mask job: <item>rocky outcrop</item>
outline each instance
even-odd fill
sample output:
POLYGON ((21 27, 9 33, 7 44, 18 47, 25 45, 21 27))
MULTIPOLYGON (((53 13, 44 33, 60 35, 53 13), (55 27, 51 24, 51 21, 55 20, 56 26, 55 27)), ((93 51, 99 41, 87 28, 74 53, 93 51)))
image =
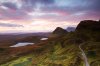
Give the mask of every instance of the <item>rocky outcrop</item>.
POLYGON ((62 36, 68 33, 69 32, 64 29, 60 27, 58 27, 47 37, 52 38, 59 36, 62 36))
POLYGON ((67 31, 60 27, 57 27, 53 32, 53 34, 62 35, 67 33, 67 31))
POLYGON ((83 20, 85 21, 81 21, 76 28, 76 31, 86 30, 85 31, 87 30, 94 31, 100 31, 100 19, 99 21, 87 20, 83 20))

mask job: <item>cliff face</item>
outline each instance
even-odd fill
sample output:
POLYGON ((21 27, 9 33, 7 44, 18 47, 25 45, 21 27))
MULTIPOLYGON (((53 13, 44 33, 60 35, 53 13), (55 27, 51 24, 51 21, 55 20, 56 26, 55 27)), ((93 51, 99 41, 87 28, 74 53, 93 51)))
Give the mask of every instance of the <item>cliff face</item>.
POLYGON ((85 30, 96 31, 100 31, 100 21, 87 20, 83 20, 85 21, 81 21, 76 28, 76 31, 80 31, 84 30, 87 31, 85 30))

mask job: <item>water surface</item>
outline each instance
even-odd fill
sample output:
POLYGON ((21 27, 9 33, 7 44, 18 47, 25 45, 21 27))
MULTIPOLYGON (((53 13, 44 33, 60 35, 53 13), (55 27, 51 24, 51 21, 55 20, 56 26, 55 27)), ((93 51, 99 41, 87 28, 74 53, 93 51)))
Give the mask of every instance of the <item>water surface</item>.
POLYGON ((49 38, 42 38, 39 40, 47 40, 49 38))
POLYGON ((22 46, 33 45, 35 43, 25 42, 20 42, 16 44, 9 47, 18 47, 22 46))

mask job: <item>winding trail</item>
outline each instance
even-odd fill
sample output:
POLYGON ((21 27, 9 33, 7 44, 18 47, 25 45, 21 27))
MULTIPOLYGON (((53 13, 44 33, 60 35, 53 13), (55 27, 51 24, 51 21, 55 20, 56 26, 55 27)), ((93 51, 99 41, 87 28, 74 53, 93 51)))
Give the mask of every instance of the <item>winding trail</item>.
POLYGON ((85 66, 90 66, 88 62, 88 61, 87 57, 85 53, 81 47, 83 44, 80 44, 79 47, 80 51, 81 49, 82 55, 84 60, 85 66))

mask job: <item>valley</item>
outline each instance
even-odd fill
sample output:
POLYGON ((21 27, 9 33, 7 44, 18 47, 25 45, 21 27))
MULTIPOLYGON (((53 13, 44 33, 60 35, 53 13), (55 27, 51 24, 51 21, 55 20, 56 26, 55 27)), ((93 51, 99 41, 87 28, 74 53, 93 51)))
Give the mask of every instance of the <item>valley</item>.
MULTIPOLYGON (((39 35, 36 40, 36 35, 35 38, 30 36, 20 40, 16 40, 22 42, 23 41, 36 42, 35 44, 23 46, 17 47, 9 47, 5 45, 6 46, 0 46, 0 66, 100 66, 100 36, 100 31, 96 29, 100 29, 100 26, 98 26, 98 28, 94 26, 91 26, 89 22, 92 22, 92 21, 83 21, 79 23, 79 24, 76 28, 76 30, 72 32, 68 32, 63 29, 58 27, 58 28, 53 31, 49 36, 43 37, 45 36, 40 37, 39 35), (83 26, 88 26, 84 28, 83 26), (89 23, 87 24, 86 24, 87 22, 89 23), (95 29, 95 32, 94 30, 95 29)), ((13 45, 8 45, 11 46, 13 45)), ((93 23, 95 23, 94 21, 93 23)), ((97 23, 99 23, 98 21, 97 23)))

